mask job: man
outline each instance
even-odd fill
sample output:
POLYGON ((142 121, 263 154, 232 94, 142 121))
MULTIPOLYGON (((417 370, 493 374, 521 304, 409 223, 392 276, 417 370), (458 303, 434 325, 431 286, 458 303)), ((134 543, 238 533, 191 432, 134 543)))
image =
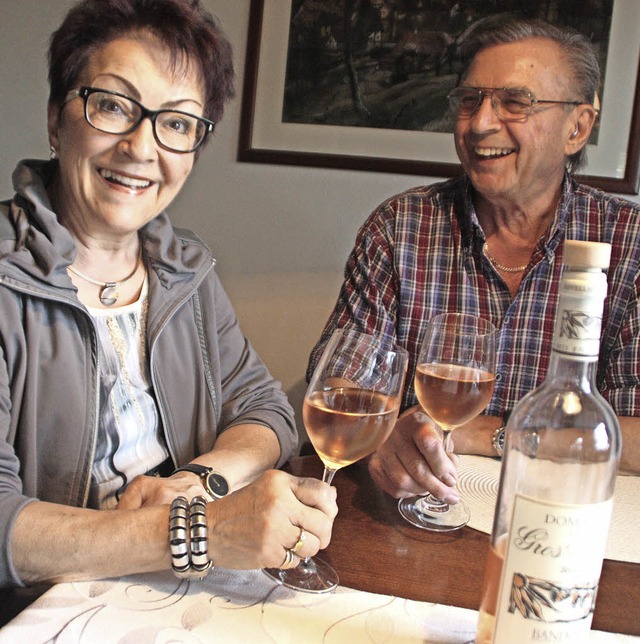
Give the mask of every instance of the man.
POLYGON ((310 373, 330 332, 336 327, 353 326, 368 332, 388 336, 409 350, 411 359, 401 416, 389 440, 370 458, 369 469, 379 487, 398 498, 430 492, 450 503, 457 503, 455 459, 443 451, 441 438, 428 417, 416 406, 412 375, 426 322, 435 314, 451 311, 476 314, 491 320, 499 330, 495 392, 484 414, 452 432, 457 452, 498 456, 506 416, 522 396, 542 382, 547 369, 565 238, 610 242, 613 246, 608 298, 603 322, 598 387, 619 415, 623 433, 622 469, 640 473, 640 316, 638 311, 640 207, 576 183, 570 175, 584 162, 584 149, 597 116, 594 104, 600 77, 594 46, 584 37, 544 22, 514 19, 488 22, 474 30, 467 43, 468 68, 449 99, 455 119, 455 144, 465 175, 459 179, 407 191, 384 202, 362 226, 345 270, 345 280, 336 306, 310 359, 310 373))

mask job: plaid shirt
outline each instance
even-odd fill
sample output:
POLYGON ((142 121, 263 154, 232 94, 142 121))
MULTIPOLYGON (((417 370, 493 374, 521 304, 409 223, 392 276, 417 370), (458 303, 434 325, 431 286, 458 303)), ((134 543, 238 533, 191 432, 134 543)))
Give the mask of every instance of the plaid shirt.
POLYGON ((603 317, 597 387, 620 416, 640 416, 640 315, 638 294, 640 289, 640 206, 579 184, 567 176, 564 181, 562 195, 548 233, 538 242, 514 299, 483 251, 484 237, 472 202, 473 188, 467 177, 409 190, 388 200, 372 213, 360 230, 345 269, 345 279, 334 310, 309 360, 308 379, 332 330, 337 327, 350 326, 375 335, 387 336, 409 351, 410 361, 402 408, 416 404, 413 382, 416 359, 428 319, 437 314, 449 311, 476 314, 491 320, 499 331, 495 390, 485 414, 500 416, 512 408, 521 397, 541 383, 547 373, 562 263, 564 239, 604 241, 612 244, 611 264, 608 273, 608 294, 603 317))

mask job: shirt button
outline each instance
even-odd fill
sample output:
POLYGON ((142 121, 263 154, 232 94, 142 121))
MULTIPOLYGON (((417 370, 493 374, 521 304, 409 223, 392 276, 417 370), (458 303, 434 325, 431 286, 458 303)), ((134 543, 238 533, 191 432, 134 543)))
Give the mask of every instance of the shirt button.
POLYGON ((497 373, 495 377, 495 381, 498 382, 500 382, 502 379, 502 375, 501 373, 497 373))

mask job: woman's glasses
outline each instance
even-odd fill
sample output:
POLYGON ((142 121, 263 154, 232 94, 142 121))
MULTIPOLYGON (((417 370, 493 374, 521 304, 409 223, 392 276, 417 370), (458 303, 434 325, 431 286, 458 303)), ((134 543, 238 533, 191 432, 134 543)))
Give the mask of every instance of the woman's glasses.
POLYGON ((525 121, 533 111, 537 104, 581 105, 585 101, 568 101, 537 99, 530 90, 523 88, 492 88, 470 87, 457 87, 450 92, 448 98, 451 109, 457 117, 468 118, 474 115, 480 107, 485 97, 489 97, 495 114, 503 121, 525 121))
POLYGON ((203 117, 178 110, 165 109, 157 110, 149 110, 138 101, 120 93, 98 88, 84 86, 70 92, 67 96, 67 101, 80 96, 84 101, 84 114, 87 122, 97 130, 111 134, 127 134, 135 130, 144 118, 149 118, 152 123, 154 136, 159 145, 172 152, 187 153, 195 151, 204 141, 209 133, 213 131, 215 123, 203 117))

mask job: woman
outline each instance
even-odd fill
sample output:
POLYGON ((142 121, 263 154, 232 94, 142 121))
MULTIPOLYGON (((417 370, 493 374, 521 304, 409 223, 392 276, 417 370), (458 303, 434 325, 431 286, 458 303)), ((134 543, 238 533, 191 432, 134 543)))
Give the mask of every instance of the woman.
POLYGON ((205 506, 205 560, 226 568, 291 565, 327 545, 336 508, 333 489, 316 481, 297 479, 270 469, 284 464, 296 444, 294 423, 287 399, 239 330, 235 315, 214 271, 214 260, 208 248, 193 234, 173 229, 165 210, 182 187, 234 88, 230 47, 222 31, 197 0, 83 0, 72 8, 50 42, 48 125, 51 161, 20 163, 14 175, 15 197, 0 208, 0 434, 0 521, 4 537, 0 565, 1 585, 100 577, 177 566, 178 558, 169 548, 169 507, 176 497, 220 499, 205 506))

